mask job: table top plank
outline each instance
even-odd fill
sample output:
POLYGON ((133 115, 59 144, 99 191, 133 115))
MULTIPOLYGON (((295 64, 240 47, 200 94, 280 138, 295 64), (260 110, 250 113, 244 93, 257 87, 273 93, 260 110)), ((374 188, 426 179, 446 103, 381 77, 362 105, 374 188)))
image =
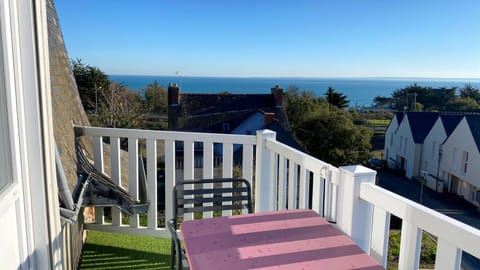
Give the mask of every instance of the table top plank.
POLYGON ((318 269, 360 269, 365 270, 383 269, 375 260, 366 254, 346 236, 312 210, 287 210, 282 211, 187 221, 181 224, 181 231, 188 259, 192 270, 201 269, 318 269))

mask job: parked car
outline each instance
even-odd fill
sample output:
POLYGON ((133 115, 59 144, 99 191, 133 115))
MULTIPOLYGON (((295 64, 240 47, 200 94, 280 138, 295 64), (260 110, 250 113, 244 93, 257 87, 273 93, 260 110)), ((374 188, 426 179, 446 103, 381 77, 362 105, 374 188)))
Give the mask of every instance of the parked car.
POLYGON ((368 160, 368 166, 373 169, 378 170, 382 170, 384 168, 384 164, 383 160, 376 158, 372 158, 368 160))

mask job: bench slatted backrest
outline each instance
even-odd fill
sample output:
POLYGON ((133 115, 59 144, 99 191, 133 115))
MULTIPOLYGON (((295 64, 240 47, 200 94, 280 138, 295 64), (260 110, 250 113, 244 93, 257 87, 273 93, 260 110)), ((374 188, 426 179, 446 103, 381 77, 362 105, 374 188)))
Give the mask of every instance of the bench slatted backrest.
POLYGON ((250 183, 244 179, 236 178, 220 178, 218 179, 207 179, 180 181, 174 186, 173 195, 174 211, 173 215, 176 221, 180 213, 201 213, 211 211, 240 210, 247 209, 248 213, 252 213, 251 190, 250 183), (231 183, 228 187, 224 186, 225 183, 231 183), (205 207, 206 203, 211 203, 205 207))

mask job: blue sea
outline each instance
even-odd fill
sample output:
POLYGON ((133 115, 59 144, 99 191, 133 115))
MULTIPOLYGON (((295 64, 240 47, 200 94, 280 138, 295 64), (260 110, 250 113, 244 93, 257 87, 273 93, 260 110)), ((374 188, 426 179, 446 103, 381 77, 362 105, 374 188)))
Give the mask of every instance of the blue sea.
POLYGON ((480 89, 480 79, 411 79, 403 78, 399 79, 395 78, 390 79, 384 78, 354 78, 350 79, 340 78, 242 78, 208 77, 159 76, 124 75, 109 75, 110 80, 125 84, 131 89, 137 91, 142 91, 147 85, 156 81, 165 87, 171 82, 179 84, 181 92, 194 93, 217 93, 227 91, 231 93, 257 94, 266 93, 270 93, 270 88, 276 85, 279 85, 286 90, 291 85, 295 85, 301 90, 307 90, 312 91, 318 96, 323 96, 329 87, 333 87, 338 92, 340 92, 347 96, 351 107, 356 106, 368 106, 372 105, 374 97, 379 96, 391 96, 392 92, 412 84, 416 83, 421 86, 430 86, 434 88, 445 87, 455 87, 462 88, 468 83, 472 84, 476 88, 480 89))

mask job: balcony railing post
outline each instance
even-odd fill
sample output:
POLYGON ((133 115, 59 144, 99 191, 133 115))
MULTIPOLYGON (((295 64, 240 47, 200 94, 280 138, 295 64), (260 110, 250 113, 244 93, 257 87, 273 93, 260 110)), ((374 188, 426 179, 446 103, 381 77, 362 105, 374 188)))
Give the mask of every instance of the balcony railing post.
POLYGON ((340 172, 339 195, 337 214, 337 224, 343 232, 347 233, 358 246, 368 253, 370 252, 370 246, 373 210, 373 205, 359 198, 360 187, 362 183, 375 183, 376 171, 370 169, 359 165, 354 166, 348 166, 340 167, 340 172))
POLYGON ((275 210, 274 209, 273 199, 271 195, 271 191, 275 188, 272 186, 274 173, 274 169, 271 164, 272 164, 273 153, 266 147, 266 140, 271 139, 276 140, 276 133, 272 131, 268 130, 258 130, 257 133, 256 156, 255 190, 255 212, 262 212, 275 210))

